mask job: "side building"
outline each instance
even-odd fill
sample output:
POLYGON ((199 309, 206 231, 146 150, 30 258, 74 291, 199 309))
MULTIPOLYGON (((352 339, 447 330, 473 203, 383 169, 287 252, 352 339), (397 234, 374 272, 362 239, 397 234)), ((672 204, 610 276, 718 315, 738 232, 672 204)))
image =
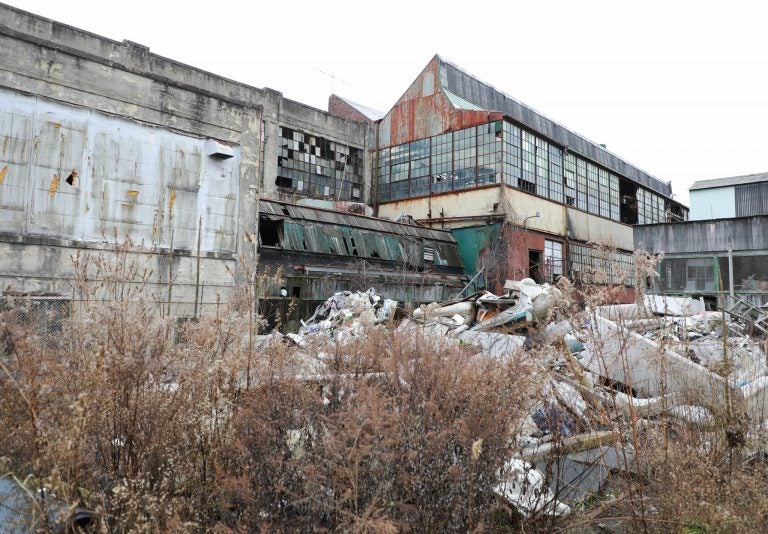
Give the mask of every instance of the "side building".
POLYGON ((292 202, 312 198, 355 203, 369 198, 370 175, 367 144, 372 132, 371 124, 347 120, 283 97, 279 91, 248 86, 151 53, 147 47, 130 41, 118 42, 20 10, 0 3, 0 156, 0 290, 7 294, 73 298, 73 256, 112 249, 130 235, 132 258, 153 273, 148 283, 173 314, 189 315, 199 306, 212 306, 246 278, 242 265, 255 260, 259 197, 292 202))
POLYGON ((726 218, 768 215, 768 172, 747 175, 696 181, 689 189, 690 197, 690 220, 708 220, 726 218))
POLYGON ((486 277, 488 286, 498 290, 504 279, 530 276, 541 281, 551 281, 564 274, 577 281, 633 286, 633 225, 688 220, 688 209, 672 199, 671 185, 635 167, 600 146, 544 116, 436 55, 378 125, 373 196, 380 216, 392 218, 400 214, 410 215, 426 226, 453 230, 470 276, 486 277))
POLYGON ((768 303, 768 172, 751 175, 698 181, 690 187, 691 221, 634 227, 634 247, 662 257, 658 267, 658 282, 653 289, 657 293, 703 297, 712 305, 731 306, 740 299, 759 306, 768 303))

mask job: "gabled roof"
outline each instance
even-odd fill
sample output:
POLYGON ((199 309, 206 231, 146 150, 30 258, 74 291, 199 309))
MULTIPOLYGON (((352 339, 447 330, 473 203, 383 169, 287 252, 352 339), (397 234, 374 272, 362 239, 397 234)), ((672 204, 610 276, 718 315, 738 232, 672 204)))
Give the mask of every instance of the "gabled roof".
POLYGON ((768 181, 768 172, 761 172, 763 173, 758 173, 740 176, 728 177, 696 181, 689 187, 689 191, 740 185, 763 182, 768 181))
POLYGON ((385 113, 379 111, 369 107, 352 101, 338 95, 334 95, 341 100, 342 100, 355 109, 370 120, 375 121, 382 119, 385 115, 385 113))
POLYGON ((454 98, 459 98, 468 104, 484 110, 502 112, 507 116, 561 145, 570 149, 632 180, 668 197, 672 194, 671 183, 663 181, 629 163, 587 138, 567 128, 467 72, 438 55, 440 81, 442 88, 455 107, 466 109, 465 105, 454 104, 454 98))

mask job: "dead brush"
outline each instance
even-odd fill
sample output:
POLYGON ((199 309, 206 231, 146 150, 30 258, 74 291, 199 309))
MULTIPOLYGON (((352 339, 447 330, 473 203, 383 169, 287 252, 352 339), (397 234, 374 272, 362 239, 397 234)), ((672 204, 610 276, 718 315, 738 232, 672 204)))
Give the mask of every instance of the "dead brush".
POLYGON ((497 500, 490 490, 498 468, 510 452, 509 432, 525 411, 533 384, 531 371, 523 358, 502 362, 474 357, 465 347, 433 347, 425 340, 399 337, 391 331, 372 329, 363 345, 358 342, 336 348, 339 353, 353 354, 351 366, 333 370, 325 387, 325 401, 321 401, 316 384, 284 381, 279 392, 269 393, 267 385, 250 394, 239 419, 259 431, 238 431, 239 459, 230 464, 255 466, 247 471, 222 472, 222 487, 231 487, 225 501, 229 519, 222 526, 232 529, 306 530, 320 528, 357 531, 465 531, 488 523, 497 500), (275 395, 285 396, 279 406, 274 405, 275 395), (249 495, 250 503, 238 501, 241 495, 249 495))

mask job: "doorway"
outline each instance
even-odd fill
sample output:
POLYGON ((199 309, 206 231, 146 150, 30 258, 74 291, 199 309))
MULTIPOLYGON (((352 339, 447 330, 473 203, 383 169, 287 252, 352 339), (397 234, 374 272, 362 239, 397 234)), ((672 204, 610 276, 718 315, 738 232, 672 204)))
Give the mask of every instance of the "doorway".
POLYGON ((529 269, 528 276, 532 279, 537 283, 541 284, 541 273, 542 255, 542 251, 538 250, 529 249, 528 261, 529 269))

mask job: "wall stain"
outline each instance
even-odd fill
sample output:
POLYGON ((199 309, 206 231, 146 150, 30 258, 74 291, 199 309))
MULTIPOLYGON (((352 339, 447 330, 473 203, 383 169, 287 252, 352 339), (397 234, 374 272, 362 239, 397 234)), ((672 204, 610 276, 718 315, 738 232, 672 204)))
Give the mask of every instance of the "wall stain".
POLYGON ((5 136, 4 138, 2 151, 3 155, 5 155, 7 150, 9 140, 8 136, 5 136))
POLYGON ((171 190, 169 204, 169 211, 172 213, 176 195, 175 190, 171 190))
POLYGON ((0 171, 0 183, 1 185, 4 181, 6 174, 7 174, 8 166, 6 165, 0 171))
POLYGON ((57 191, 59 187, 59 178, 57 174, 54 174, 50 186, 49 193, 50 191, 50 196, 53 197, 57 191))

